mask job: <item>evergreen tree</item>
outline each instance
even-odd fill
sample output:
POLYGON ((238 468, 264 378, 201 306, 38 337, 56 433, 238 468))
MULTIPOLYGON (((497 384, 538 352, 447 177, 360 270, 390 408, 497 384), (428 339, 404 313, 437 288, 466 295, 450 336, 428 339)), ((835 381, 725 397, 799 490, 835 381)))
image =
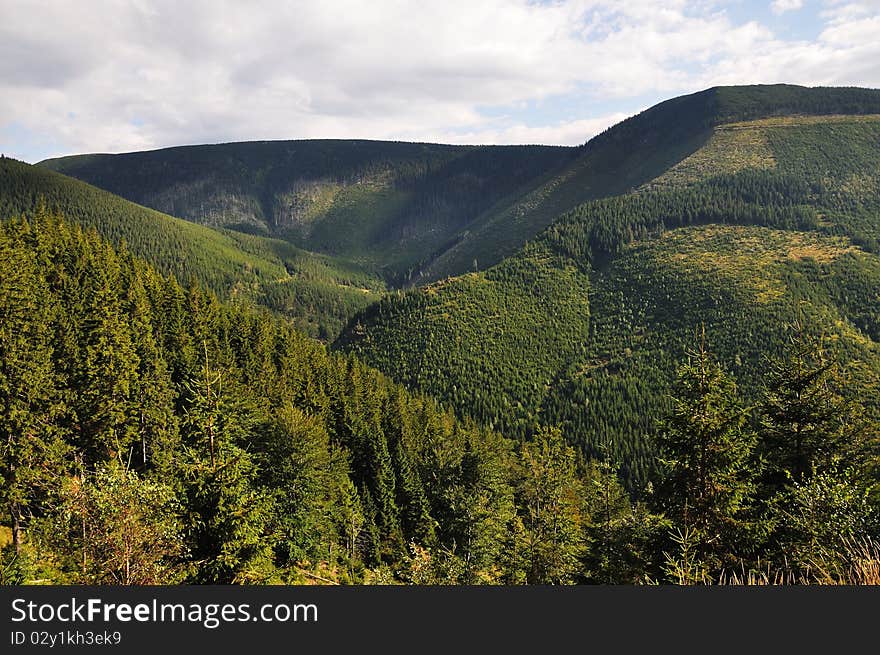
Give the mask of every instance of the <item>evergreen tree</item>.
POLYGON ((63 438, 65 434, 60 421, 63 411, 60 383, 52 362, 51 328, 54 318, 54 305, 45 282, 36 270, 34 256, 20 248, 14 248, 8 237, 0 232, 0 506, 12 529, 12 540, 16 551, 20 551, 27 522, 33 515, 39 515, 46 500, 57 489, 65 470, 69 448, 63 438))
POLYGON ((395 447, 393 461, 394 467, 397 475, 396 486, 398 497, 397 503, 401 510, 401 525, 404 536, 408 541, 416 541, 421 544, 430 545, 435 541, 435 522, 430 513, 429 503, 417 471, 403 445, 402 441, 398 440, 395 447))
POLYGON ((543 428, 537 433, 532 441, 522 443, 518 454, 516 488, 517 505, 519 512, 519 528, 514 527, 512 555, 515 574, 523 575, 523 581, 529 584, 561 584, 575 582, 585 545, 583 525, 584 489, 576 474, 576 461, 574 451, 566 445, 558 429, 543 428))
POLYGON ((802 482, 813 473, 826 471, 842 458, 845 464, 856 464, 867 440, 870 427, 859 400, 845 398, 841 391, 845 385, 839 361, 826 350, 821 340, 807 335, 797 323, 793 329, 784 357, 769 360, 767 385, 759 411, 761 449, 768 463, 768 476, 765 482, 771 492, 793 482, 802 482))
POLYGON ((735 384, 712 359, 706 348, 704 335, 697 349, 689 352, 689 360, 679 368, 670 414, 661 421, 657 434, 664 471, 656 493, 661 507, 679 530, 688 534, 696 550, 697 556, 711 568, 720 565, 744 536, 744 511, 749 505, 753 491, 751 458, 756 439, 746 425, 746 413, 740 405, 735 384))
POLYGON ((587 519, 585 530, 587 548, 584 558, 584 576, 586 581, 601 584, 637 584, 659 574, 655 564, 662 534, 666 526, 665 520, 649 512, 643 502, 632 502, 621 484, 612 464, 606 460, 588 462, 582 477, 585 491, 585 515, 587 519))
POLYGON ((75 406, 77 421, 79 444, 89 465, 115 458, 121 461, 128 455, 130 442, 138 441, 134 422, 130 419, 136 413, 132 395, 139 363, 127 317, 121 302, 121 279, 119 261, 106 245, 98 243, 96 234, 91 234, 86 238, 91 242, 87 276, 81 288, 83 303, 83 317, 80 336, 80 359, 76 373, 79 399, 75 406))
MULTIPOLYGON (((279 566, 298 565, 303 562, 323 560, 334 562, 341 554, 335 550, 345 534, 349 541, 355 539, 345 532, 346 524, 352 520, 355 499, 346 496, 351 488, 347 473, 348 465, 344 452, 331 446, 325 427, 316 417, 310 416, 291 405, 277 410, 271 425, 261 431, 252 445, 259 451, 261 464, 260 469, 264 487, 273 490, 276 531, 274 537, 276 557, 279 566)), ((353 550, 352 546, 345 551, 350 555, 353 550)))
POLYGON ((206 344, 202 372, 187 385, 189 394, 186 412, 182 425, 184 434, 183 481, 187 500, 189 543, 196 569, 193 580, 200 583, 244 583, 265 582, 273 576, 271 550, 267 537, 268 525, 272 509, 270 496, 257 485, 259 471, 253 456, 242 447, 255 425, 251 413, 224 386, 224 374, 211 366, 206 344))

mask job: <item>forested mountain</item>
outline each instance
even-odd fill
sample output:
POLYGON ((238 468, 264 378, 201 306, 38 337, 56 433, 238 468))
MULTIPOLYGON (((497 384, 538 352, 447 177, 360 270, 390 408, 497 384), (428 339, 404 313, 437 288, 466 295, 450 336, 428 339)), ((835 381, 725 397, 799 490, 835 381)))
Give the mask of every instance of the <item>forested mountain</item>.
POLYGON ((380 297, 386 285, 376 275, 349 261, 304 251, 284 241, 249 235, 229 230, 215 230, 154 211, 72 178, 9 158, 0 160, 0 216, 32 215, 41 205, 62 212, 66 219, 87 228, 94 228, 105 238, 118 245, 124 241, 133 254, 146 259, 165 274, 171 274, 184 284, 195 281, 224 297, 246 297, 290 317, 301 331, 327 339, 333 337, 352 314, 380 297))
POLYGON ((293 330, 287 321, 244 303, 223 303, 198 286, 183 287, 136 258, 57 216, 40 210, 30 219, 15 218, 0 224, 0 502, 5 525, 0 524, 0 584, 298 583, 539 584, 585 582, 714 582, 733 574, 755 581, 871 583, 878 554, 868 539, 878 528, 877 506, 869 496, 877 474, 867 456, 873 428, 860 405, 843 400, 848 384, 819 344, 792 333, 792 347, 771 362, 772 375, 749 422, 734 384, 701 344, 678 372, 677 399, 665 420, 657 490, 633 503, 607 463, 580 459, 558 429, 544 429, 517 443, 441 409, 434 400, 412 394, 351 356, 335 354, 293 330), (815 421, 805 431, 801 416, 815 421))
POLYGON ((118 155, 84 155, 44 161, 42 165, 78 178, 136 202, 202 224, 226 226, 253 233, 277 236, 309 250, 352 257, 383 268, 390 279, 399 282, 436 251, 441 251, 479 214, 544 174, 567 163, 577 150, 540 146, 478 147, 371 141, 323 141, 317 140, 239 143, 184 147, 118 155))
POLYGON ((456 420, 430 400, 410 394, 352 358, 333 355, 267 312, 238 303, 224 304, 197 286, 185 287, 60 217, 40 212, 30 220, 11 219, 0 226, 0 394, 2 405, 0 469, 4 523, 10 518, 18 558, 5 551, 3 576, 112 583, 305 581, 323 577, 344 581, 358 580, 383 562, 401 565, 408 541, 457 547, 475 558, 474 570, 490 567, 501 555, 500 544, 491 539, 514 514, 513 493, 503 471, 510 447, 496 435, 456 420), (134 539, 127 551, 119 540, 134 539))
POLYGON ((662 103, 575 148, 484 148, 362 142, 279 142, 190 147, 127 155, 63 158, 38 167, 0 158, 0 583, 413 583, 417 584, 708 583, 880 583, 880 91, 773 86, 718 88, 662 103), (164 208, 188 222, 130 202, 50 167, 164 208))
POLYGON ((588 202, 565 214, 516 255, 485 272, 465 275, 384 299, 355 318, 337 344, 411 387, 423 390, 509 435, 528 436, 540 425, 561 425, 568 438, 589 454, 607 457, 620 469, 631 490, 643 489, 656 465, 656 417, 668 409, 668 394, 677 364, 696 331, 705 326, 707 339, 748 399, 762 384, 766 358, 781 351, 788 326, 797 323, 814 335, 825 334, 846 363, 857 394, 876 412, 880 371, 880 256, 880 116, 837 116, 785 117, 718 126, 705 140, 705 146, 631 194, 588 202))
POLYGON ((418 284, 488 267, 509 256, 561 214, 589 200, 623 194, 651 180, 701 148, 719 124, 783 115, 880 114, 880 92, 871 89, 809 88, 787 85, 718 87, 663 102, 607 130, 579 148, 505 147, 470 147, 366 141, 300 141, 243 143, 184 147, 118 155, 82 155, 45 161, 40 164, 83 180, 141 204, 191 221, 277 236, 306 249, 353 258, 381 269, 392 286, 418 284))
POLYGON ((880 114, 880 91, 868 89, 808 88, 791 85, 757 85, 733 87, 716 87, 663 102, 606 130, 586 143, 571 163, 508 204, 498 206, 475 221, 458 242, 427 265, 423 271, 425 281, 465 272, 475 259, 485 268, 510 255, 563 213, 586 201, 625 193, 653 179, 681 160, 700 150, 716 126, 732 122, 783 115, 880 114))

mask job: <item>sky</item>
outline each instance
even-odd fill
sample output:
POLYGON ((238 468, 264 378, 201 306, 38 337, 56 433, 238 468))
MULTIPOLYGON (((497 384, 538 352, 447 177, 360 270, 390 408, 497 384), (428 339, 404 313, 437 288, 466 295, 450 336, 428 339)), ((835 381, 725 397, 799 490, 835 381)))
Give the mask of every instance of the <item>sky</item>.
POLYGON ((412 0, 229 1, 221 0, 0 0, 0 153, 33 163, 48 157, 88 152, 124 152, 187 144, 303 138, 352 138, 482 144, 581 144, 605 128, 664 99, 719 85, 766 83, 880 87, 880 0, 622 0, 412 0))

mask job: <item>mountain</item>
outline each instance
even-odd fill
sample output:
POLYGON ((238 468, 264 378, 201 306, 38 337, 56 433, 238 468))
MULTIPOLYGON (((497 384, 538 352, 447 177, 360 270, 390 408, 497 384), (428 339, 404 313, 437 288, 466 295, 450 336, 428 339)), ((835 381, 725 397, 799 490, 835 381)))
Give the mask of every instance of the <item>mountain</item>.
MULTIPOLYGON (((44 167, 0 161, 0 584, 320 583, 505 584, 618 583, 877 583, 880 487, 880 111, 875 90, 774 87, 717 88, 665 102, 601 134, 582 148, 471 148, 366 142, 242 144, 146 153, 97 160, 105 175, 171 195, 177 209, 205 202, 204 218, 237 230, 182 221, 44 167), (330 338, 344 324, 332 348, 303 335, 296 327, 330 338), (207 170, 224 171, 223 184, 208 183, 207 170), (262 157, 289 153, 289 167, 262 157), (309 239, 334 254, 304 251, 309 239), (188 178, 174 162, 191 161, 188 178), (126 157, 151 165, 129 169, 126 157)), ((51 163, 74 168, 89 157, 51 163)))
POLYGON ((871 110, 880 94, 872 91, 811 92, 782 88, 784 103, 773 105, 774 88, 713 90, 665 103, 606 132, 588 150, 603 151, 610 143, 666 142, 654 126, 678 124, 678 135, 699 134, 699 147, 626 194, 582 203, 564 213, 515 254, 491 268, 389 296, 354 318, 335 346, 359 356, 412 388, 423 390, 507 434, 527 436, 540 424, 557 425, 586 452, 615 460, 631 489, 643 488, 656 465, 655 419, 665 412, 676 365, 704 326, 708 344, 750 398, 761 392, 768 356, 781 352, 793 328, 828 337, 845 362, 862 398, 877 412, 880 361, 880 115, 838 112, 871 110))
POLYGON ((506 204, 498 206, 475 220, 461 239, 429 263, 423 272, 424 280, 433 280, 467 271, 469 263, 476 260, 485 268, 510 255, 564 212, 589 200, 626 193, 653 179, 678 162, 701 149, 718 124, 790 114, 863 114, 880 113, 880 91, 859 88, 808 88, 791 85, 758 85, 738 87, 716 87, 665 101, 623 121, 590 140, 569 165, 506 204))
POLYGON ((42 165, 83 180, 138 203, 198 223, 224 226, 281 238, 308 250, 347 257, 379 269, 393 286, 417 284, 488 267, 514 252, 562 213, 586 201, 626 193, 651 180, 701 148, 717 125, 778 115, 880 114, 880 92, 856 88, 809 88, 787 85, 718 87, 663 102, 611 128, 577 149, 530 146, 472 147, 369 141, 278 141, 182 147, 118 155, 82 155, 44 161, 42 165))
POLYGON ((0 160, 0 216, 32 215, 42 204, 84 227, 93 229, 118 246, 123 240, 132 253, 149 261, 163 273, 172 274, 183 283, 193 280, 224 296, 249 298, 290 317, 302 331, 326 339, 336 334, 351 314, 381 296, 385 285, 376 275, 349 261, 304 251, 284 241, 249 235, 234 231, 213 229, 166 215, 138 205, 90 185, 42 167, 32 166, 7 157, 0 160))
POLYGON ((183 147, 117 155, 84 155, 44 161, 41 165, 83 180, 134 201, 197 223, 232 227, 242 231, 279 237, 306 249, 353 258, 384 269, 392 281, 401 278, 457 236, 472 219, 533 180, 566 164, 577 151, 572 148, 534 146, 476 147, 372 141, 317 140, 238 143, 183 147))
POLYGON ((367 582, 394 566, 406 575, 424 575, 408 558, 410 543, 456 554, 462 582, 501 575, 505 560, 504 536, 517 511, 509 459, 512 445, 497 434, 456 419, 430 399, 408 392, 353 358, 335 354, 264 309, 241 303, 224 303, 196 284, 187 288, 71 221, 40 211, 30 218, 0 221, 0 457, 2 527, 12 538, 0 544, 0 583, 78 584, 241 583, 367 582))

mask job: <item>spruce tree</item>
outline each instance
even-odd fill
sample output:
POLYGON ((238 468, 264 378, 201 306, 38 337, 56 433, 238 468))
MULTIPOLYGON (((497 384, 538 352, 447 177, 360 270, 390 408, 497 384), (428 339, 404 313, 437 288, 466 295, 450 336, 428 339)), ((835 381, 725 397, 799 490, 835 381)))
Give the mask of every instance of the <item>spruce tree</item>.
POLYGON ((756 439, 746 425, 746 413, 740 404, 735 383, 712 358, 706 347, 704 335, 696 349, 689 351, 688 361, 679 368, 673 394, 671 412, 658 424, 657 439, 663 471, 657 489, 657 499, 662 509, 682 533, 687 533, 694 544, 698 556, 711 568, 723 563, 726 556, 739 544, 744 526, 744 511, 750 503, 754 488, 750 463, 756 439))
POLYGON ((65 434, 61 420, 64 410, 59 380, 53 365, 51 337, 55 308, 45 281, 37 272, 33 255, 14 245, 6 235, 0 233, 0 506, 12 529, 12 540, 16 551, 20 551, 24 538, 24 530, 30 518, 41 513, 47 500, 56 492, 66 469, 65 462, 69 449, 63 438, 65 434))
POLYGON ((761 451, 768 463, 768 475, 764 481, 771 492, 794 482, 802 482, 813 473, 826 471, 838 463, 857 464, 870 430, 863 408, 857 399, 846 399, 842 393, 845 383, 839 361, 826 349, 821 339, 806 334, 796 323, 789 337, 788 347, 782 357, 770 359, 766 385, 759 411, 759 427, 761 451))
POLYGON ((517 559, 510 563, 518 570, 527 584, 564 584, 576 581, 585 546, 584 529, 584 489, 576 474, 576 461, 574 452, 564 441, 558 429, 543 428, 531 440, 520 445, 517 464, 516 493, 520 524, 519 529, 514 529, 510 551, 517 559))
POLYGON ((197 568, 193 580, 200 583, 244 583, 265 582, 273 576, 271 550, 267 535, 272 509, 272 498, 258 484, 258 466, 252 454, 244 448, 255 425, 252 413, 242 397, 230 392, 223 372, 213 367, 207 345, 203 344, 204 359, 201 373, 189 381, 187 403, 183 422, 183 482, 190 516, 188 524, 188 542, 197 568))

